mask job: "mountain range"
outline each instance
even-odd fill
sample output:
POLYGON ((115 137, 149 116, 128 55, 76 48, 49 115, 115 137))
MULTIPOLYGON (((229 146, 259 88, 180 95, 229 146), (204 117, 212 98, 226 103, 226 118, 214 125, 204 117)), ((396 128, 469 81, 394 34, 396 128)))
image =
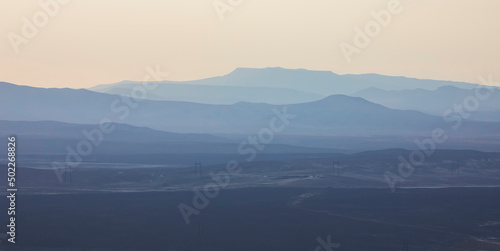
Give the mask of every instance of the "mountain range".
MULTIPOLYGON (((360 98, 341 95, 333 95, 318 101, 283 106, 240 102, 232 105, 215 105, 173 101, 153 101, 149 100, 135 101, 122 96, 98 93, 86 90, 62 89, 44 89, 1 83, 0 104, 11 109, 0 111, 0 115, 4 120, 23 121, 34 121, 45 120, 84 124, 98 124, 103 119, 108 119, 118 123, 123 123, 141 127, 147 127, 158 130, 181 133, 240 134, 256 133, 261 129, 269 126, 270 121, 278 113, 286 112, 296 116, 284 132, 293 134, 338 135, 394 135, 424 133, 438 127, 450 127, 440 117, 428 115, 420 112, 391 109, 360 98)), ((462 135, 494 135, 499 132, 500 123, 492 123, 468 121, 461 128, 462 135)))
MULTIPOLYGON (((160 81, 158 87, 148 93, 148 99, 175 101, 185 101, 214 104, 231 104, 240 101, 257 103, 286 104, 314 101, 330 95, 341 94, 348 95, 372 87, 388 90, 401 90, 419 88, 431 90, 444 86, 454 86, 466 89, 473 89, 476 85, 467 83, 446 81, 426 80, 402 77, 396 77, 373 74, 349 75, 341 75, 328 71, 313 71, 301 69, 267 68, 260 69, 248 68, 238 68, 227 75, 199 80, 187 81, 160 81)), ((100 85, 88 89, 98 92, 131 96, 132 88, 142 84, 141 82, 123 81, 119 83, 100 85)))
POLYGON ((434 90, 417 89, 411 90, 384 90, 372 87, 352 94, 352 96, 363 98, 372 102, 380 104, 393 109, 414 110, 438 116, 442 116, 446 110, 454 109, 454 105, 470 106, 474 106, 474 102, 467 99, 479 101, 476 110, 472 112, 470 118, 475 120, 500 122, 500 88, 483 89, 480 90, 479 95, 475 90, 463 89, 451 86, 444 86, 434 90), (480 96, 485 95, 484 101, 476 97, 478 95, 480 96), (466 105, 465 102, 472 102, 466 105))
POLYGON ((38 88, 0 82, 0 106, 9 108, 0 110, 0 117, 6 130, 28 135, 36 128, 40 128, 36 134, 38 138, 57 138, 54 133, 58 133, 62 139, 73 139, 71 135, 78 135, 82 127, 99 124, 103 121, 112 121, 119 130, 110 141, 119 142, 126 138, 131 138, 133 142, 164 142, 177 143, 204 142, 208 144, 225 144, 224 140, 240 142, 250 135, 255 135, 273 127, 284 125, 277 135, 272 135, 276 143, 313 147, 326 147, 370 150, 391 147, 413 146, 416 138, 431 137, 434 129, 443 129, 452 140, 448 141, 449 148, 492 150, 499 149, 500 127, 498 120, 498 93, 493 93, 490 98, 482 103, 472 119, 463 118, 456 112, 452 120, 443 120, 442 111, 474 94, 476 85, 472 84, 371 75, 339 75, 329 72, 284 69, 280 68, 253 69, 240 68, 225 76, 186 82, 160 82, 157 89, 149 93, 145 99, 136 99, 127 94, 142 83, 127 81, 115 84, 98 86, 90 89, 38 88), (346 92, 355 92, 351 97, 340 93, 346 92), (32 131, 22 131, 23 127, 32 131), (50 124, 60 122, 69 124, 50 124))

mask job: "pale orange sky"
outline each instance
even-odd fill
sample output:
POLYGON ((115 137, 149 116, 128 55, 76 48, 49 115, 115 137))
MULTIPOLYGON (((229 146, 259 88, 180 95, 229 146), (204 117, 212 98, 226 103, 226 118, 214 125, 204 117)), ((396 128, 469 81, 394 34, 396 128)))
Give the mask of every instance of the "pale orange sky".
MULTIPOLYGON (((353 73, 374 73, 422 78, 477 82, 478 76, 491 74, 500 83, 500 0, 401 0, 403 12, 392 16, 392 21, 357 55, 348 64, 339 47, 342 42, 353 44, 355 26, 363 27, 373 19, 369 12, 387 9, 388 0, 244 0, 230 12, 225 13, 224 20, 220 20, 213 6, 213 0, 73 0, 61 7, 28 43, 19 45, 17 54, 8 39, 8 33, 22 35, 23 18, 31 19, 44 9, 34 0, 0 0, 0 35, 0 80, 17 84, 45 87, 61 87, 82 88, 125 80, 141 80, 147 73, 145 67, 158 65, 170 73, 169 80, 191 80, 227 74, 237 67, 269 67, 300 68, 332 71, 340 74, 353 73)), ((225 4, 229 0, 219 0, 225 4)))

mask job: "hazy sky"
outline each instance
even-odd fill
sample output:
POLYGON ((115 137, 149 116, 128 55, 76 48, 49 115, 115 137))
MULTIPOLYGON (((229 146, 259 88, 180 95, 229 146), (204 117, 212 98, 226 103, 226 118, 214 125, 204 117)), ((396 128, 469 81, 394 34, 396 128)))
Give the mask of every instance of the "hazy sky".
MULTIPOLYGON (((237 67, 269 67, 300 68, 332 71, 338 73, 375 73, 423 78, 477 82, 477 76, 491 74, 500 82, 500 0, 401 0, 402 11, 398 14, 392 14, 392 19, 365 47, 352 56, 352 61, 348 63, 339 46, 344 42, 354 46, 355 27, 365 28, 366 24, 374 20, 370 13, 388 9, 388 0, 243 0, 230 11, 224 12, 222 21, 213 6, 214 0, 72 0, 46 15, 38 0, 0 0, 0 49, 0 81, 35 86, 80 88, 126 80, 141 80, 147 73, 145 67, 159 65, 163 70, 170 72, 169 80, 191 80, 227 74, 237 67), (24 19, 39 25, 38 34, 26 33, 29 37, 23 35, 24 19)), ((238 3, 238 0, 220 0, 220 8, 230 6, 228 2, 238 3)), ((42 3, 56 0, 41 0, 42 3)))

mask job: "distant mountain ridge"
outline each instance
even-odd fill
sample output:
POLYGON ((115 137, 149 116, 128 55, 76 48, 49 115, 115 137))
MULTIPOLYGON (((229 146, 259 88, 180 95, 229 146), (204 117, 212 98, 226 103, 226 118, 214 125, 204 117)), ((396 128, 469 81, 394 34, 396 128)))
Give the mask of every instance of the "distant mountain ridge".
MULTIPOLYGON (((344 75, 340 75, 330 71, 314 71, 302 69, 287 69, 279 67, 273 68, 265 68, 261 69, 251 68, 238 68, 227 75, 218 78, 221 79, 227 79, 235 85, 266 86, 285 86, 299 90, 309 90, 309 92, 326 95, 341 94, 349 95, 354 92, 371 87, 376 87, 389 90, 399 90, 419 88, 428 89, 434 89, 446 85, 451 85, 468 89, 477 86, 474 84, 458 82, 418 79, 402 77, 397 77, 374 74, 364 74, 356 75, 350 74, 344 75)), ((215 78, 210 79, 214 83, 215 78)))
MULTIPOLYGON (((411 78, 386 76, 374 74, 350 75, 339 75, 329 71, 315 71, 300 69, 287 69, 279 68, 238 68, 227 75, 191 81, 160 81, 158 89, 151 93, 150 99, 157 100, 185 101, 215 104, 230 104, 239 101, 259 103, 286 104, 315 101, 330 95, 341 94, 348 95, 372 87, 388 90, 399 90, 420 88, 433 90, 442 86, 451 85, 466 89, 471 89, 478 85, 460 82, 415 79, 411 78), (229 95, 218 95, 210 92, 224 93, 229 95)), ((140 84, 140 82, 123 81, 115 84, 98 85, 88 90, 112 94, 130 95, 130 84, 140 84)))
MULTIPOLYGON (((476 96, 475 90, 462 89, 452 86, 444 86, 434 90, 417 89, 411 90, 390 91, 376 88, 370 88, 354 93, 352 96, 363 98, 372 102, 380 104, 393 109, 412 110, 420 111, 428 114, 440 116, 446 111, 453 108, 455 104, 463 105, 467 98, 476 96)), ((476 110, 471 113, 471 119, 486 121, 491 121, 500 122, 500 89, 495 87, 495 91, 491 92, 486 100, 479 100, 479 104, 476 110)), ((480 92, 488 94, 486 89, 480 92)))

